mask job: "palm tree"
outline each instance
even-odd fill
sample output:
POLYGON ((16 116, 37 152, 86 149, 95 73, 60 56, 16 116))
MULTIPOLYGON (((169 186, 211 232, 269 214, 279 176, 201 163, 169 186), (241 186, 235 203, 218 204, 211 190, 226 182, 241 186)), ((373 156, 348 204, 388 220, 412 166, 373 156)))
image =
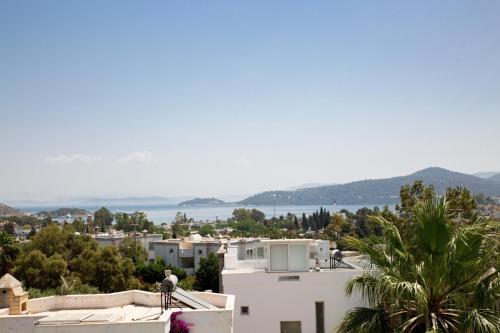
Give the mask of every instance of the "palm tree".
POLYGON ((348 237, 347 242, 358 249, 370 258, 371 267, 367 267, 362 275, 354 278, 346 284, 346 294, 361 293, 368 307, 354 308, 346 314, 338 331, 340 333, 383 332, 500 332, 500 321, 499 300, 500 292, 499 273, 492 262, 498 263, 497 251, 498 245, 498 226, 476 217, 467 223, 455 223, 444 197, 439 200, 428 199, 414 207, 412 227, 415 235, 405 242, 396 225, 379 216, 374 219, 382 228, 385 241, 383 245, 377 245, 369 241, 348 237))

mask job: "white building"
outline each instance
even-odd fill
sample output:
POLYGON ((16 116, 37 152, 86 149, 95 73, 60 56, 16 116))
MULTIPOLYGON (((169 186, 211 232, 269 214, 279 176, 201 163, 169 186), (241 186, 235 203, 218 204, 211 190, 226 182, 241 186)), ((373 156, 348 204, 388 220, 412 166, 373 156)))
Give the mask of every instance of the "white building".
MULTIPOLYGON (((117 246, 127 237, 134 239, 134 234, 127 235, 122 232, 115 232, 111 233, 100 233, 93 236, 97 242, 99 246, 113 245, 117 246)), ((158 234, 136 233, 135 239, 142 247, 148 251, 148 260, 154 260, 155 256, 152 245, 153 242, 161 241, 163 238, 163 234, 158 234)))
POLYGON ((189 274, 194 274, 199 268, 200 259, 208 256, 210 253, 217 254, 223 244, 220 240, 216 240, 212 238, 202 237, 198 234, 192 234, 186 239, 172 239, 156 241, 149 243, 149 249, 150 257, 154 258, 158 256, 164 261, 166 265, 171 265, 183 269, 189 274))
MULTIPOLYGON (((232 323, 234 304, 234 296, 204 292, 195 293, 183 291, 178 288, 172 295, 174 302, 174 306, 162 312, 160 305, 160 294, 134 290, 108 294, 53 296, 28 300, 8 297, 8 302, 13 302, 17 304, 4 304, 0 311, 0 332, 5 333, 150 333, 169 333, 172 313, 180 311, 179 318, 189 324, 191 333, 233 333, 232 323), (18 309, 22 310, 19 315, 18 309)), ((16 282, 15 288, 19 288, 20 282, 9 276, 9 282, 16 282)))
POLYGON ((362 273, 362 269, 351 260, 344 259, 339 268, 331 268, 330 259, 329 242, 298 239, 296 240, 264 240, 260 242, 265 245, 263 258, 239 260, 238 246, 229 245, 224 260, 224 269, 221 274, 222 278, 223 292, 233 294, 236 298, 234 324, 234 332, 243 333, 263 332, 270 333, 315 333, 334 332, 347 310, 363 304, 360 296, 347 297, 344 291, 345 283, 351 278, 362 273))

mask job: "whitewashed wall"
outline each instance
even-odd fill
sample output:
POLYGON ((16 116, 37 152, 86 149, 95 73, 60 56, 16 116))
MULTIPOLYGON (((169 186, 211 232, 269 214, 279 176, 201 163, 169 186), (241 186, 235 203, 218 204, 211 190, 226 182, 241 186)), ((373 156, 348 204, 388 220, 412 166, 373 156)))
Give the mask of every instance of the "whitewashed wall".
POLYGON ((257 332, 280 333, 280 321, 302 321, 302 333, 316 333, 315 301, 324 301, 325 332, 335 332, 335 328, 339 325, 346 311, 362 304, 360 296, 346 297, 344 290, 345 283, 352 277, 361 274, 360 270, 347 270, 340 270, 317 272, 277 273, 255 272, 246 273, 230 272, 224 271, 222 274, 224 293, 235 295, 234 319, 233 323, 235 333, 252 333, 257 332), (296 276, 300 276, 300 281, 278 281, 278 276, 296 276), (250 315, 240 315, 240 306, 249 306, 250 315))

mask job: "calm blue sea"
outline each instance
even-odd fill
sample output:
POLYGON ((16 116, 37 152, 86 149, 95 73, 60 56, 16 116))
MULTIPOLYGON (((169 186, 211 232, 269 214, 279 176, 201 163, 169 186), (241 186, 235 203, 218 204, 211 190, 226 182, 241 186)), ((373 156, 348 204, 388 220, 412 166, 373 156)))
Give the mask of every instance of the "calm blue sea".
MULTIPOLYGON (((192 206, 160 205, 114 206, 110 205, 106 207, 113 212, 124 212, 131 213, 135 211, 141 211, 146 213, 148 218, 158 224, 173 221, 177 212, 185 213, 188 218, 192 218, 197 221, 201 220, 206 221, 206 220, 213 221, 217 219, 226 219, 231 216, 234 208, 243 208, 250 209, 255 208, 265 213, 267 218, 276 217, 290 213, 298 215, 304 213, 308 215, 320 209, 319 205, 267 206, 221 205, 223 206, 192 206)), ((322 206, 331 212, 338 211, 345 209, 355 213, 359 208, 366 207, 372 208, 376 205, 336 205, 335 207, 331 206, 322 206)), ((21 210, 26 212, 33 213, 61 208, 60 206, 56 207, 45 207, 22 207, 21 210)), ((94 206, 79 206, 75 208, 85 209, 92 212, 100 207, 94 206)))

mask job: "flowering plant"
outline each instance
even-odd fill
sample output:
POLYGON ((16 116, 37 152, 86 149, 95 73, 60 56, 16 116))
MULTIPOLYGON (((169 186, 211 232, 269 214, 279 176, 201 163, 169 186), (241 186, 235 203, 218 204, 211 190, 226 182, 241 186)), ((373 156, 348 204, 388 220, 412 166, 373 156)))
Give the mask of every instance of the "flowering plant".
POLYGON ((177 311, 177 312, 172 313, 171 318, 170 329, 170 333, 189 333, 189 327, 193 325, 186 322, 182 320, 177 318, 182 313, 181 311, 177 311))

